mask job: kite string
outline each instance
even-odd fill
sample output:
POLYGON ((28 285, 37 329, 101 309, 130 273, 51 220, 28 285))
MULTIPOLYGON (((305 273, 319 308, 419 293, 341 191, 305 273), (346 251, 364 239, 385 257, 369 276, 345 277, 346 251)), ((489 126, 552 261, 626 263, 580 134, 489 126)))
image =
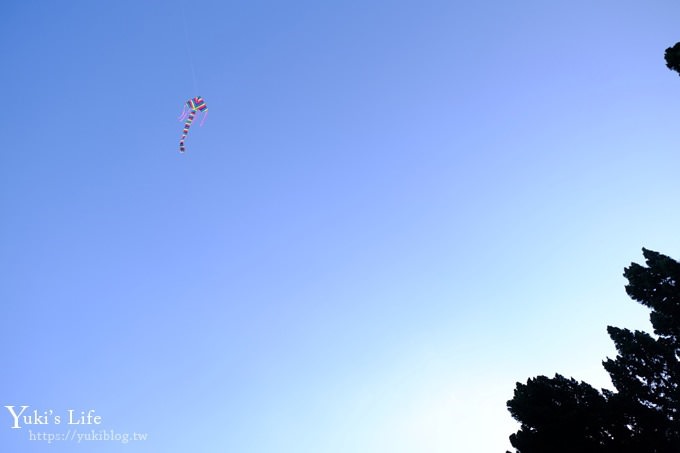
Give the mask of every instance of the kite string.
POLYGON ((182 3, 182 22, 184 30, 185 36, 185 44, 190 65, 192 76, 194 92, 194 95, 198 95, 197 80, 194 66, 193 57, 193 53, 190 44, 190 37, 187 26, 186 13, 184 3, 182 3))
POLYGON ((194 67, 193 60, 190 55, 190 62, 192 74, 193 83, 194 89, 194 93, 198 95, 197 81, 194 67))

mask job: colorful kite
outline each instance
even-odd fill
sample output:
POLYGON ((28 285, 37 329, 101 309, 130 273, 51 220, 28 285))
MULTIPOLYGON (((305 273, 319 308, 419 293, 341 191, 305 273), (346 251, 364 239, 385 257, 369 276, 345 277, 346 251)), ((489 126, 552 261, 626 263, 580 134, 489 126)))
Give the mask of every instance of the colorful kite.
POLYGON ((190 127, 197 112, 204 112, 204 115, 200 125, 202 126, 207 116, 208 110, 207 105, 201 96, 186 101, 182 114, 179 118, 180 121, 186 119, 184 126, 183 133, 180 140, 179 147, 179 151, 182 153, 186 152, 184 143, 190 127))

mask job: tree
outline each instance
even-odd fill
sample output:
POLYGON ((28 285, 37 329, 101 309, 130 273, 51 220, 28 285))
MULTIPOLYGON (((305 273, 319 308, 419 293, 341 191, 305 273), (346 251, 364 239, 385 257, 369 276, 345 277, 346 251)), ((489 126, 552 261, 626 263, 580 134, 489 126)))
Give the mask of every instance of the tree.
POLYGON ((593 453, 680 453, 680 264, 667 256, 642 248, 647 267, 633 263, 623 272, 629 283, 626 287, 628 296, 651 309, 650 319, 656 335, 609 326, 607 330, 617 349, 617 358, 603 361, 603 366, 609 374, 616 391, 604 390, 598 391, 588 384, 556 375, 553 379, 542 376, 528 380, 526 384, 517 383, 513 399, 507 402, 510 413, 521 425, 518 432, 510 436, 511 443, 518 453, 574 452, 593 453))
POLYGON ((539 452, 569 453, 574 452, 598 452, 607 439, 606 421, 602 419, 607 401, 607 397, 588 384, 556 374, 552 379, 542 376, 527 380, 527 384, 517 383, 514 398, 508 402, 508 408, 513 417, 522 423, 521 429, 510 437, 512 445, 519 451, 524 453, 539 452))
POLYGON ((665 50, 665 56, 666 66, 671 70, 676 71, 680 76, 680 41, 674 45, 674 46, 670 47, 665 50))
POLYGON ((608 331, 617 348, 618 355, 615 360, 608 359, 603 364, 610 375, 617 392, 613 402, 633 427, 632 440, 646 446, 648 452, 680 451, 680 263, 662 254, 643 249, 647 268, 634 263, 623 272, 629 283, 625 290, 631 298, 651 309, 650 320, 654 330, 654 337, 644 332, 608 327, 608 331))

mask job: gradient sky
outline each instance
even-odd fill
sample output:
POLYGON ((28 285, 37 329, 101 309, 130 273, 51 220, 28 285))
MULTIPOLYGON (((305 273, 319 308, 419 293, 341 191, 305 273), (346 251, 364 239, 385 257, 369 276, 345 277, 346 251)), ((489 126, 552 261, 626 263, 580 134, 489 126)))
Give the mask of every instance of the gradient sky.
POLYGON ((0 292, 3 346, 0 402, 55 414, 94 409, 103 419, 99 426, 34 425, 14 430, 7 410, 0 415, 0 443, 6 451, 94 452, 379 453, 504 452, 516 427, 505 407, 517 381, 558 372, 600 387, 611 386, 600 362, 615 353, 605 326, 649 329, 648 312, 625 296, 623 268, 642 260, 642 246, 679 258, 680 78, 664 67, 663 50, 679 40, 680 3, 669 1, 357 1, 5 1, 0 15, 3 148, 0 158, 0 292), (30 442, 28 432, 67 433, 69 429, 148 433, 146 442, 30 442), (182 124, 176 120, 186 99, 198 95, 204 96, 211 112, 204 126, 191 128, 184 156, 177 151, 182 124))

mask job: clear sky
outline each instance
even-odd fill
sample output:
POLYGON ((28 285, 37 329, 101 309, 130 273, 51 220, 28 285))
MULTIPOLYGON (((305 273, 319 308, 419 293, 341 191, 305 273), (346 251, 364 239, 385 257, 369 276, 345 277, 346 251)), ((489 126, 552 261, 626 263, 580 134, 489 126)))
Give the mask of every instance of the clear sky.
POLYGON ((0 403, 51 415, 47 423, 12 429, 12 414, 0 407, 0 443, 3 451, 318 453, 504 452, 516 427, 505 407, 517 381, 558 372, 600 387, 611 386, 600 362, 614 353, 606 325, 648 329, 647 312, 625 296, 623 267, 642 260, 642 246, 679 258, 680 78, 664 67, 663 51, 680 39, 680 4, 674 1, 334 1, 5 1, 0 16, 3 151, 0 155, 0 289, 2 360, 0 403), (210 114, 203 127, 192 126, 185 155, 178 152, 182 103, 197 94, 206 98, 210 114), (29 439, 31 433, 74 435, 82 433, 148 433, 147 441, 64 441, 53 443, 29 439), (99 425, 66 425, 69 410, 102 416, 99 425))

